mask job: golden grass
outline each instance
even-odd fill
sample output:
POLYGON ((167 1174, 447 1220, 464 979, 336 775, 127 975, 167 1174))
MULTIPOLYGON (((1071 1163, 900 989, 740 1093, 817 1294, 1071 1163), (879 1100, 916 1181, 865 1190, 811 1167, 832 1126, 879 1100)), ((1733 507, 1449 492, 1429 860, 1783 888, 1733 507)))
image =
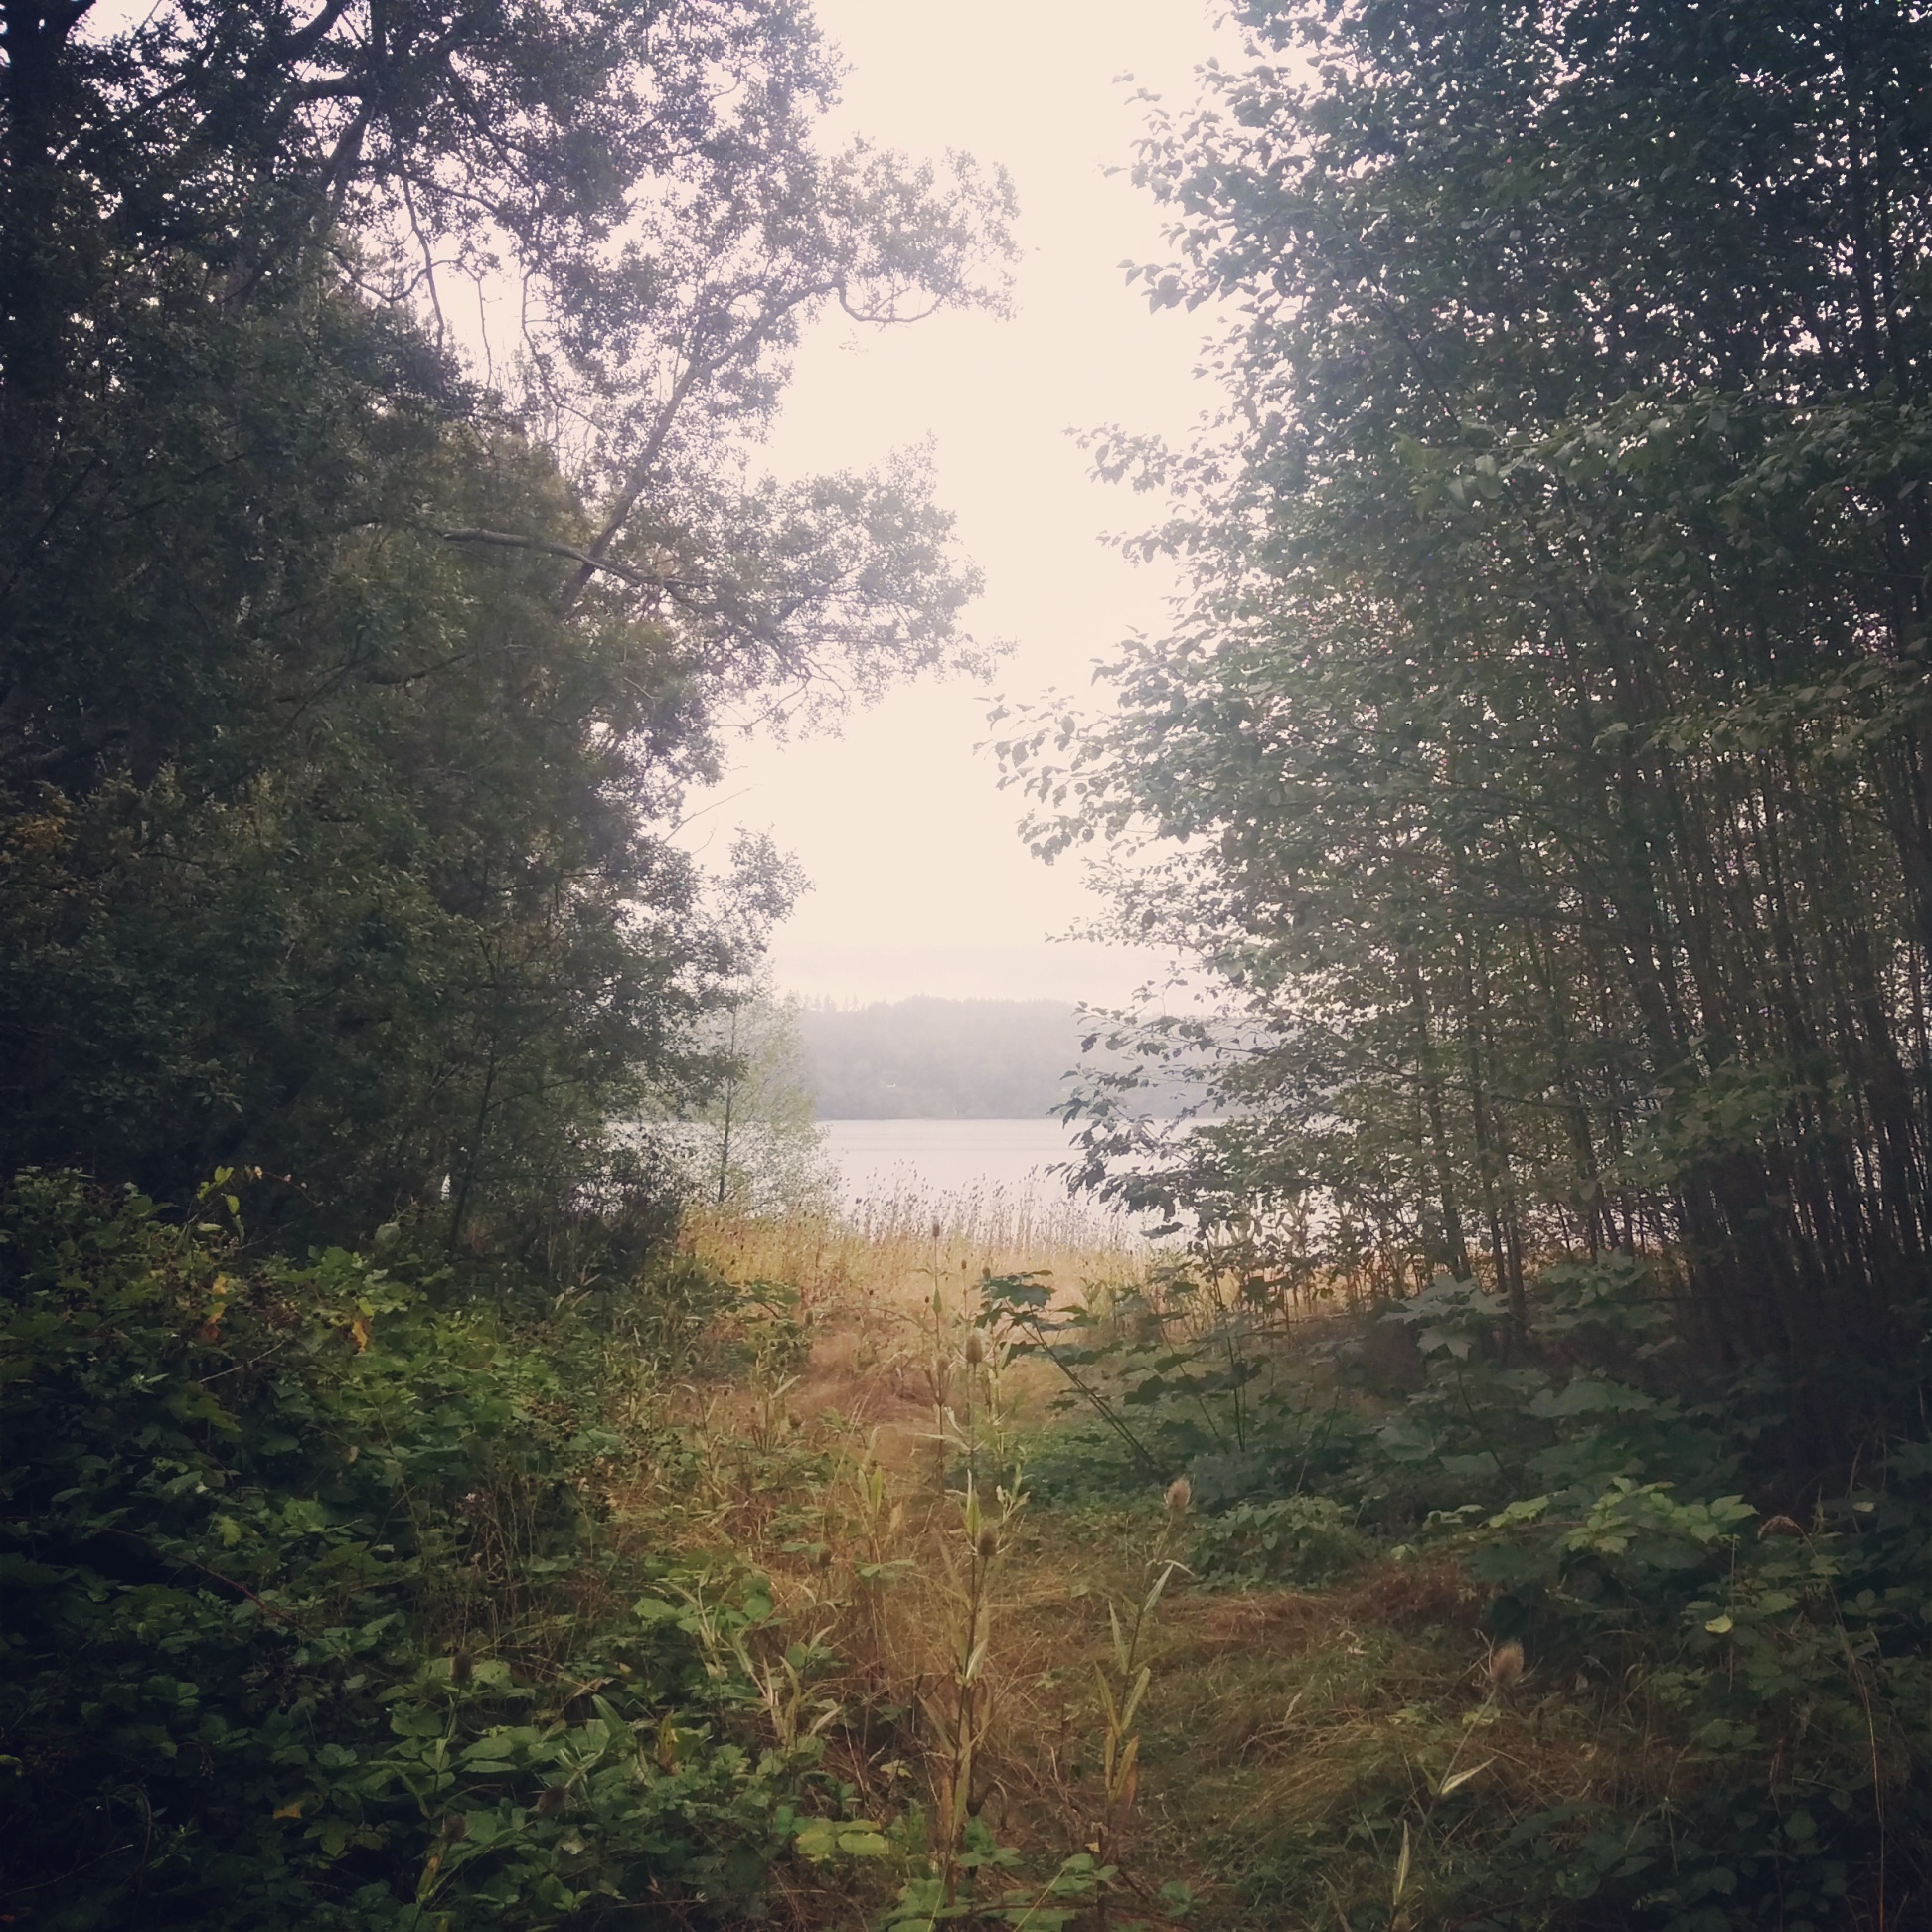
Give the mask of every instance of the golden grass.
MULTIPOLYGON (((978 1282, 985 1276, 1038 1270, 1059 1294, 1141 1280, 1150 1250, 1116 1220, 1042 1208, 1030 1198, 990 1189, 939 1197, 907 1190, 865 1204, 850 1220, 826 1213, 757 1218, 704 1211, 692 1214, 684 1237, 691 1251, 734 1280, 778 1282, 797 1290, 812 1337, 811 1356, 787 1396, 792 1413, 810 1420, 831 1413, 849 1425, 879 1433, 878 1454, 892 1467, 902 1467, 932 1434, 936 1407, 934 1302, 954 1340, 978 1310, 978 1282)), ((1045 1378, 1022 1370, 1009 1376, 1016 1392, 1045 1378)))
MULTIPOLYGON (((1139 1795, 1117 1833, 1103 1819, 1099 1674, 1110 1668, 1109 1606, 1131 1608, 1166 1561, 1187 1551, 1185 1528, 1151 1485, 1144 1499, 1025 1512, 1005 1539, 994 1568, 983 1670, 993 1694, 992 1730, 972 1798, 979 1815, 1040 1873, 1103 1836, 1123 1867, 1121 1913, 1159 1918, 1158 1885, 1180 1878, 1201 1894, 1193 1926, 1332 1927, 1360 1910, 1387 1911, 1403 1824, 1414 1848, 1414 1895, 1532 1814, 1591 1800, 1659 1801, 1681 1775, 1679 1756, 1647 1734, 1642 1714, 1548 1678, 1532 1655, 1521 1683, 1498 1684, 1478 1622, 1484 1595, 1446 1558, 1375 1561, 1322 1590, 1188 1591, 1179 1581, 1159 1606, 1147 1651, 1152 1681, 1139 1716, 1139 1795), (1473 1771, 1447 1799, 1435 1795, 1449 1771, 1473 1771)), ((962 1398, 1001 1367, 969 1365, 960 1346, 981 1271, 1049 1270, 1057 1290, 1140 1278, 1149 1257, 1124 1240, 1088 1240, 961 1205, 920 1222, 898 1208, 870 1222, 693 1219, 692 1249, 737 1278, 783 1281, 799 1289, 812 1341, 803 1368, 757 1387, 706 1391, 688 1420, 701 1473, 680 1495, 631 1499, 661 1535, 670 1511, 691 1540, 750 1557, 771 1579, 778 1615, 765 1650, 810 1637, 838 1660, 810 1692, 839 1706, 827 1735, 831 1763, 868 1816, 888 1821, 931 1802, 940 1777, 934 1754, 959 1649, 962 1398)), ((798 1925, 859 1924, 886 1896, 860 1872, 797 1889, 789 1910, 798 1925)), ((1041 1386, 1007 1370, 1006 1393, 1023 1414, 1041 1386)))
POLYGON ((899 1294, 914 1279, 928 1283, 935 1268, 944 1276, 1012 1273, 1032 1269, 1114 1278, 1140 1274, 1150 1250, 1126 1223, 1068 1201, 1043 1202, 1033 1193, 992 1187, 940 1194, 909 1188, 862 1201, 849 1215, 816 1212, 753 1218, 706 1209, 694 1210, 686 1226, 690 1248, 736 1279, 780 1281, 798 1289, 808 1304, 899 1294))

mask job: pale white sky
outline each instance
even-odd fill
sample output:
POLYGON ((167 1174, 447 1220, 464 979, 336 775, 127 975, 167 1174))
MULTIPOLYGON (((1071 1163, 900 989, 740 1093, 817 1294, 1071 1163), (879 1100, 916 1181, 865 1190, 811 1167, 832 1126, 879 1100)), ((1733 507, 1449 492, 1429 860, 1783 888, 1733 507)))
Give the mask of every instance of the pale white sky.
POLYGON ((1209 0, 818 0, 818 16, 851 65, 837 129, 921 154, 960 147, 1010 170, 1022 204, 1015 317, 948 316, 884 334, 830 320, 807 342, 768 460, 782 474, 876 464, 896 447, 931 437, 939 493, 988 581, 972 627, 1017 645, 986 687, 925 681, 849 721, 840 737, 745 747, 693 836, 724 847, 738 824, 769 831, 802 862, 815 886, 776 938, 771 966, 778 986, 808 996, 888 1000, 915 995, 1121 999, 1160 962, 1152 955, 1049 939, 1095 909, 1072 867, 1032 861, 1014 832, 1022 801, 998 790, 985 720, 991 691, 1026 699, 1050 686, 1084 692, 1092 664, 1130 630, 1162 627, 1167 579, 1128 564, 1098 540, 1147 517, 1148 501, 1094 482, 1068 430, 1112 422, 1179 435, 1212 400, 1192 378, 1203 321, 1171 312, 1153 317, 1119 265, 1165 254, 1153 202, 1104 168, 1127 161, 1139 123, 1135 84, 1177 101, 1193 97, 1193 68, 1226 46, 1209 0))

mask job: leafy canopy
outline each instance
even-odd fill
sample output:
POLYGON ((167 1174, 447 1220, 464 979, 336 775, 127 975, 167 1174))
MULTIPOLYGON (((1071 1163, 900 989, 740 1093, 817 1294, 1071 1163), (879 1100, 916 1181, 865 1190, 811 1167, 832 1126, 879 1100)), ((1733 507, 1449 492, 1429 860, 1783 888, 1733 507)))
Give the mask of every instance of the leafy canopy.
POLYGON ((915 450, 878 472, 772 482, 753 468, 801 328, 830 303, 879 326, 1000 296, 1008 187, 961 157, 939 166, 819 138, 835 69, 805 10, 785 4, 323 5, 160 6, 128 25, 72 5, 7 9, 0 193, 0 1160, 80 1163, 178 1197, 217 1161, 252 1161, 293 1177, 286 1213, 319 1229, 366 1228, 401 1208, 440 1217, 455 1249, 485 1196, 516 1216, 663 1184, 647 1155, 608 1138, 608 1123, 710 1078, 693 1027, 735 986, 797 883, 773 849, 752 841, 724 879, 707 880, 676 838, 684 796, 718 774, 722 735, 755 722, 823 721, 908 672, 977 662, 960 616, 975 587, 915 450))
MULTIPOLYGON (((1100 468, 1168 501, 1144 547, 1183 559, 1194 586, 1177 633, 1119 657, 1111 716, 1048 712, 1016 728, 1007 755, 1036 798, 1042 851, 1104 846, 1126 935, 1167 940, 1209 965, 1230 996, 1219 1023, 1143 1033, 1146 1054, 1190 1056, 1232 1113, 1118 1190, 1201 1212, 1290 1288, 1347 1276, 1392 1290, 1481 1270, 1526 1327, 1525 1270, 1540 1254, 1668 1254, 1700 1341, 1719 1362, 1775 1352, 1800 1375, 1813 1423, 1854 1418, 1863 1399, 1849 1355, 1881 1362, 1910 1330, 1932 1232, 1924 1097, 1932 1065, 1922 993, 1932 935, 1932 687, 1925 676, 1927 280, 1932 273, 1932 23, 1917 6, 1357 3, 1247 7, 1248 60, 1212 71, 1200 114, 1152 121, 1138 173, 1169 208, 1179 262, 1140 271, 1153 304, 1214 305, 1223 414, 1191 450, 1103 435, 1100 468)), ((1095 1095, 1091 1178, 1137 1146, 1132 1089, 1095 1095)))

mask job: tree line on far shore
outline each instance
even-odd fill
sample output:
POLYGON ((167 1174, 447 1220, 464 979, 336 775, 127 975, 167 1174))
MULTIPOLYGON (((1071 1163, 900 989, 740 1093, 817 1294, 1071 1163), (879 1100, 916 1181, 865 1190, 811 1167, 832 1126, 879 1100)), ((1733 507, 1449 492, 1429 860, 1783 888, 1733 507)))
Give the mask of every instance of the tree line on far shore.
POLYGON ((797 1014, 810 1085, 818 1118, 1038 1118, 1064 1100, 1064 1078, 1079 1058, 1080 1026, 1072 1004, 1047 1000, 943 999, 923 997, 845 1008, 827 1004, 805 1004, 797 1014))

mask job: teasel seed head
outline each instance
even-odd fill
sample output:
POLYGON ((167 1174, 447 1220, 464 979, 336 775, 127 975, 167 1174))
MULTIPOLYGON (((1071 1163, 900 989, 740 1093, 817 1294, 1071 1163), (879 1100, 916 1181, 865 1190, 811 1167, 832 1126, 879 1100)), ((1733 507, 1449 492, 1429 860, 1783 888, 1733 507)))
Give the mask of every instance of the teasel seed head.
POLYGON ((1189 1513, 1192 1500, 1192 1487, 1190 1479, 1184 1474, 1172 1480, 1165 1493, 1165 1507, 1170 1515, 1178 1518, 1189 1513))
POLYGON ((982 1332, 975 1328, 968 1331, 964 1346, 964 1357, 969 1366, 976 1368, 982 1365, 985 1359, 985 1344, 982 1332))
POLYGON ((1522 1643, 1512 1640, 1494 1648, 1489 1660, 1488 1673, 1492 1689, 1498 1691, 1507 1690, 1521 1679, 1525 1668, 1525 1655, 1522 1643))

